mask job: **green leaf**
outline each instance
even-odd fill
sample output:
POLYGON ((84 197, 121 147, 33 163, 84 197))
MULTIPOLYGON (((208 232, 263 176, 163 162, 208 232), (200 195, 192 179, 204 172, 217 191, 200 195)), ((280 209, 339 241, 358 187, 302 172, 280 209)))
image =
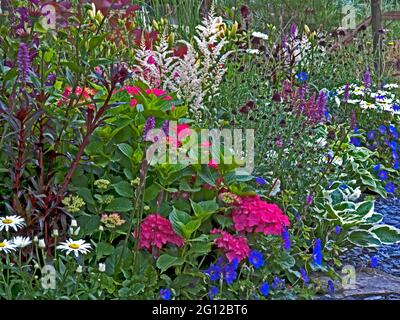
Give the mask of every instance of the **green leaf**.
POLYGON ((210 185, 214 187, 216 186, 216 176, 213 174, 208 166, 206 166, 205 169, 200 172, 199 173, 200 178, 205 182, 210 185))
POLYGON ((51 50, 45 52, 43 57, 45 62, 48 63, 50 62, 54 54, 54 52, 51 48, 51 50))
POLYGON ((216 215, 213 217, 223 229, 225 229, 233 225, 233 223, 232 218, 222 215, 216 215))
POLYGON ((3 80, 6 81, 12 80, 14 78, 18 75, 18 72, 16 68, 13 68, 9 70, 4 76, 3 80))
POLYGON ((133 210, 133 205, 131 199, 120 197, 122 198, 116 198, 106 207, 105 211, 112 212, 127 212, 133 210))
POLYGON ((93 50, 96 47, 100 45, 103 40, 104 40, 107 35, 108 34, 104 34, 100 35, 97 35, 92 37, 89 41, 89 50, 93 50))
POLYGON ((337 189, 332 192, 331 192, 330 196, 332 201, 332 205, 335 205, 339 203, 343 202, 344 198, 344 196, 341 190, 339 189, 337 189))
POLYGON ((372 247, 381 245, 381 242, 379 238, 373 233, 369 231, 365 230, 354 230, 349 233, 348 238, 350 242, 357 246, 366 247, 372 247))
POLYGON ((151 185, 145 189, 144 195, 144 199, 146 202, 154 200, 157 196, 161 189, 157 184, 153 184, 151 185))
POLYGON ((97 231, 98 231, 100 224, 100 218, 101 217, 92 215, 88 216, 84 215, 86 216, 81 216, 77 218, 78 224, 81 228, 83 231, 84 235, 90 235, 97 231))
POLYGON ((163 272, 170 268, 170 267, 182 265, 184 263, 184 259, 176 257, 166 254, 162 254, 158 259, 156 263, 156 266, 163 272))
POLYGON ((377 225, 379 226, 375 226, 370 229, 369 230, 377 236, 383 244, 390 244, 399 243, 400 241, 400 230, 392 226, 388 225, 377 225))
POLYGON ((76 62, 68 61, 63 61, 62 60, 61 65, 69 67, 73 72, 77 73, 81 73, 82 69, 83 68, 79 66, 76 62))
POLYGON ((363 201, 365 202, 358 203, 357 206, 356 213, 366 219, 372 216, 374 212, 374 202, 372 201, 363 201))
POLYGON ((212 243, 208 242, 206 243, 200 242, 196 242, 191 244, 191 248, 188 253, 189 254, 201 255, 205 255, 209 253, 211 251, 212 247, 212 243))
POLYGON ((134 154, 134 152, 133 148, 129 145, 125 143, 122 143, 117 145, 118 149, 126 156, 129 158, 132 158, 134 154))
POLYGON ((81 187, 77 189, 77 193, 86 203, 90 204, 95 205, 95 202, 92 196, 91 192, 88 188, 82 187, 81 187))
POLYGON ((202 219, 206 219, 207 218, 219 209, 219 207, 215 199, 207 201, 199 202, 197 202, 197 203, 191 200, 190 199, 191 205, 196 216, 202 219))
POLYGON ((183 233, 185 239, 189 239, 191 235, 192 234, 199 228, 201 224, 201 220, 200 219, 196 219, 190 221, 186 224, 180 227, 183 233))
POLYGON ((119 195, 123 197, 127 197, 129 198, 133 197, 133 190, 131 184, 126 181, 121 181, 117 183, 112 185, 112 186, 119 195))
POLYGON ((364 222, 376 224, 381 222, 383 219, 383 215, 379 213, 375 212, 372 216, 365 220, 367 221, 364 222))
POLYGON ((179 235, 184 236, 183 228, 187 223, 191 221, 191 216, 187 213, 183 211, 178 210, 174 207, 172 211, 169 216, 169 220, 170 220, 174 230, 179 234, 179 235))
POLYGON ((103 242, 101 242, 97 244, 96 251, 96 256, 97 260, 102 258, 103 256, 107 256, 113 254, 114 252, 114 246, 111 245, 111 244, 103 242))

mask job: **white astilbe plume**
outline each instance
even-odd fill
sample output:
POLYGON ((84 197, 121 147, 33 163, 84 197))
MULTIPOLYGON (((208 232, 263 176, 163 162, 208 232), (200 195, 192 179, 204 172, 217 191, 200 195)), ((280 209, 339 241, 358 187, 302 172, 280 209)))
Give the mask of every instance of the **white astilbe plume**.
POLYGON ((166 32, 164 32, 160 40, 159 44, 155 46, 153 50, 146 49, 143 39, 140 49, 136 53, 137 72, 137 76, 148 85, 154 88, 159 88, 161 85, 165 90, 168 85, 168 80, 171 74, 177 59, 173 56, 173 52, 168 47, 166 32))
POLYGON ((227 42, 224 38, 220 39, 221 31, 223 24, 221 17, 214 17, 212 8, 209 15, 203 19, 202 24, 196 27, 198 35, 194 37, 195 42, 195 46, 183 41, 187 48, 187 53, 183 59, 179 59, 176 64, 173 76, 170 82, 171 88, 178 93, 178 96, 188 102, 192 111, 196 113, 204 107, 204 99, 207 98, 208 100, 217 95, 220 84, 226 71, 224 65, 230 52, 222 55, 222 49, 227 42))
POLYGON ((166 32, 164 32, 158 45, 150 50, 146 48, 144 42, 136 53, 136 77, 143 81, 148 85, 154 88, 162 87, 164 90, 176 92, 178 97, 189 105, 191 111, 198 115, 200 110, 204 108, 204 100, 209 101, 218 94, 219 86, 226 71, 224 65, 228 56, 232 52, 222 53, 222 51, 227 42, 223 37, 223 29, 224 25, 221 17, 215 17, 213 8, 212 6, 210 13, 203 19, 202 24, 196 27, 198 35, 194 37, 195 44, 193 45, 185 41, 181 41, 187 48, 187 52, 183 58, 174 57, 172 50, 169 50, 166 32))
POLYGON ((189 43, 182 41, 182 43, 186 45, 187 49, 187 53, 183 58, 178 60, 175 66, 172 76, 168 81, 169 89, 177 93, 178 97, 183 100, 189 102, 191 107, 193 111, 197 111, 202 105, 204 94, 202 87, 202 83, 201 79, 198 65, 196 62, 196 54, 193 48, 189 43))

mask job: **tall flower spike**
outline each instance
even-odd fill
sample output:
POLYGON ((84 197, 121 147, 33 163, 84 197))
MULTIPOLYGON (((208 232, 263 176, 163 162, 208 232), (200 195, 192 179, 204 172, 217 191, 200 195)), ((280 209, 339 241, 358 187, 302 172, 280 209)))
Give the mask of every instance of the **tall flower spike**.
POLYGON ((150 131, 155 128, 155 118, 152 116, 151 116, 147 118, 143 131, 143 138, 145 141, 149 132, 150 131))
POLYGON ((26 81, 28 77, 31 66, 30 65, 31 62, 30 59, 28 47, 25 43, 20 43, 20 44, 17 55, 17 60, 18 66, 20 73, 22 81, 26 81))

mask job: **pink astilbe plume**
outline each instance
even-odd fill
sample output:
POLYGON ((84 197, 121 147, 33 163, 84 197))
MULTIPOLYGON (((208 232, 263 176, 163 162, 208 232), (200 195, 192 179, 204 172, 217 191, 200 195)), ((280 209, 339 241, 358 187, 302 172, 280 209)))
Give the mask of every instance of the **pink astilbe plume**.
POLYGON ((150 214, 145 218, 141 224, 140 228, 139 245, 140 248, 144 248, 150 251, 152 247, 161 248, 168 243, 174 244, 177 246, 182 246, 184 242, 182 238, 174 232, 171 222, 167 219, 158 214, 150 214))
POLYGON ((216 229, 211 230, 211 234, 220 234, 220 237, 214 240, 214 244, 219 248, 223 249, 229 262, 232 262, 235 258, 239 262, 244 259, 247 258, 250 252, 250 249, 247 243, 247 239, 245 237, 232 235, 225 231, 220 230, 216 229))
POLYGON ((287 216, 283 214, 283 213, 277 205, 268 203, 260 199, 259 196, 249 196, 245 197, 242 197, 240 202, 235 204, 231 212, 234 224, 235 231, 257 232, 261 232, 265 234, 279 235, 283 232, 284 228, 290 226, 290 222, 287 216))

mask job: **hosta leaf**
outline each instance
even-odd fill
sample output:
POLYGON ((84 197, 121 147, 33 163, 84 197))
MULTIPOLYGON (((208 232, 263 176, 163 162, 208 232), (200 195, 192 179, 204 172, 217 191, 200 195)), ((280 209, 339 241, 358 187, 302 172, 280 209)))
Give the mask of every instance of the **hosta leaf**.
POLYGON ((348 238, 350 242, 357 246, 366 247, 372 247, 381 245, 381 242, 379 238, 373 233, 369 231, 365 230, 354 230, 349 233, 348 238))
POLYGON ((375 226, 370 229, 369 230, 377 236, 383 244, 388 244, 399 243, 400 241, 400 230, 392 226, 388 225, 379 225, 375 226))

